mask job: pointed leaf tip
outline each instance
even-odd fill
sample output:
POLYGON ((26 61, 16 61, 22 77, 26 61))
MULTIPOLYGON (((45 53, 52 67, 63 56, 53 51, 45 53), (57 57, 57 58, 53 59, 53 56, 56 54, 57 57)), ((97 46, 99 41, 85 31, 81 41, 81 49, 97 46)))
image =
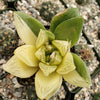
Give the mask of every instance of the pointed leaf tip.
POLYGON ((15 25, 19 36, 23 41, 25 43, 29 45, 35 45, 36 39, 40 30, 41 29, 45 29, 43 25, 38 21, 29 15, 19 11, 18 12, 14 12, 15 25))
POLYGON ((64 79, 71 84, 75 85, 76 86, 83 87, 87 87, 91 86, 91 78, 89 73, 87 69, 85 64, 84 63, 77 55, 72 53, 74 61, 76 68, 76 69, 71 72, 67 74, 63 75, 64 79))
POLYGON ((35 35, 25 22, 23 21, 21 17, 16 14, 18 13, 14 13, 15 15, 14 14, 15 24, 19 37, 22 39, 23 42, 29 45, 35 45, 36 40, 36 36, 35 35))
POLYGON ((76 68, 77 71, 80 75, 81 76, 85 79, 87 83, 91 84, 91 79, 90 74, 86 65, 80 57, 73 53, 72 53, 74 61, 76 68))
POLYGON ((40 29, 44 29, 45 31, 45 26, 44 28, 43 24, 41 24, 38 20, 31 16, 25 13, 18 11, 14 12, 25 22, 35 35, 38 36, 38 35, 40 31, 40 29))
POLYGON ((53 40, 52 43, 60 52, 63 57, 69 50, 67 49, 69 49, 69 45, 68 41, 58 40, 53 40))
POLYGON ((38 37, 36 41, 36 47, 37 49, 44 45, 45 43, 51 41, 55 39, 55 37, 53 33, 49 31, 41 29, 40 30, 38 37))

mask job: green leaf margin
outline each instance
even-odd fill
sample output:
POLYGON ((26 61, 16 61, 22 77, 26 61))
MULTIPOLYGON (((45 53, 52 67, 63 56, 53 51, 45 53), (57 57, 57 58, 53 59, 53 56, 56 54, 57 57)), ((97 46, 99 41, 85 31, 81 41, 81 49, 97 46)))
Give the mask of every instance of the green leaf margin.
POLYGON ((57 40, 65 40, 71 42, 71 48, 75 43, 76 45, 76 43, 78 40, 80 36, 82 30, 83 24, 83 19, 80 15, 80 17, 75 17, 65 21, 58 25, 57 28, 56 28, 54 33, 57 40))
POLYGON ((50 31, 54 32, 57 26, 64 21, 70 19, 74 17, 76 17, 80 15, 79 12, 78 8, 69 8, 67 9, 66 9, 62 12, 54 16, 51 22, 50 31))
POLYGON ((44 29, 45 31, 45 27, 37 20, 31 16, 27 14, 20 11, 16 11, 18 12, 13 12, 17 14, 17 16, 19 16, 28 26, 37 37, 38 35, 38 34, 40 31, 40 29, 44 29))
POLYGON ((72 53, 74 61, 75 67, 76 65, 76 70, 79 74, 87 83, 91 85, 91 79, 90 74, 86 66, 86 65, 80 57, 73 53, 72 53))

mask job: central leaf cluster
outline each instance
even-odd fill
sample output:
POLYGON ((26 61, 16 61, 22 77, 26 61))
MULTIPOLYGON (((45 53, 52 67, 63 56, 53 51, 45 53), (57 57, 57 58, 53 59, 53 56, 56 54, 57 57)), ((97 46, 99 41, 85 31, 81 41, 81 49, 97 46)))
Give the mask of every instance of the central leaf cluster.
POLYGON ((57 65, 61 63, 62 59, 62 57, 60 53, 56 47, 51 43, 50 42, 46 42, 43 46, 39 48, 35 54, 38 59, 39 60, 44 63, 48 65, 57 65))
POLYGON ((43 71, 46 76, 48 76, 48 75, 56 70, 58 65, 62 62, 63 56, 65 56, 65 55, 68 51, 68 46, 69 46, 67 41, 57 40, 55 40, 55 37, 53 33, 49 31, 45 30, 43 30, 41 29, 39 33, 39 35, 36 41, 36 49, 37 49, 35 53, 36 58, 40 61, 39 66, 42 71, 43 71))

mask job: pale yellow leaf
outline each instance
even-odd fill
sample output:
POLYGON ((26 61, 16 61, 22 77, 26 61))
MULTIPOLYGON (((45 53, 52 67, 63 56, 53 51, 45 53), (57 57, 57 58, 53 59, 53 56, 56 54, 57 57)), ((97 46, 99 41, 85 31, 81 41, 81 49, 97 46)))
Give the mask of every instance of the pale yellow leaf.
POLYGON ((39 68, 31 67, 29 66, 24 63, 20 60, 14 55, 4 66, 3 69, 8 72, 15 76, 22 78, 27 78, 33 75, 38 69, 39 68))
POLYGON ((65 80, 66 81, 71 84, 76 86, 83 87, 88 87, 92 84, 82 78, 75 69, 74 71, 70 72, 67 74, 63 75, 63 77, 65 80))
POLYGON ((39 48, 48 41, 48 37, 45 33, 45 31, 41 29, 39 33, 38 37, 36 41, 36 48, 39 48))
POLYGON ((51 66, 40 62, 39 65, 40 68, 46 76, 47 76, 56 70, 57 66, 51 66))
POLYGON ((17 29, 18 34, 22 40, 22 41, 28 45, 35 45, 37 37, 35 35, 25 22, 22 20, 20 16, 17 16, 19 15, 15 13, 14 16, 16 29, 17 29))
POLYGON ((38 59, 35 57, 36 48, 34 46, 30 45, 24 45, 19 47, 14 51, 16 52, 14 52, 16 56, 26 64, 32 67, 37 67, 39 63, 38 59))
POLYGON ((63 59, 59 66, 58 67, 57 72, 60 74, 65 74, 69 73, 69 72, 74 70, 75 68, 75 67, 72 54, 70 52, 66 53, 66 54, 63 59))
POLYGON ((62 76, 61 76, 55 72, 55 73, 50 74, 49 76, 45 76, 41 70, 38 72, 37 73, 35 79, 35 84, 37 96, 41 99, 47 99, 47 100, 51 97, 57 92, 61 85, 62 81, 62 76))
POLYGON ((55 37, 53 33, 49 31, 41 29, 40 30, 38 37, 36 41, 36 47, 37 49, 44 45, 45 43, 55 39, 55 37))
POLYGON ((43 46, 39 48, 35 53, 35 56, 38 57, 36 58, 42 62, 45 62, 46 58, 45 56, 45 52, 46 48, 43 46))
POLYGON ((53 40, 52 43, 60 52, 63 57, 66 53, 67 53, 69 48, 68 47, 69 45, 67 41, 61 40, 53 40))

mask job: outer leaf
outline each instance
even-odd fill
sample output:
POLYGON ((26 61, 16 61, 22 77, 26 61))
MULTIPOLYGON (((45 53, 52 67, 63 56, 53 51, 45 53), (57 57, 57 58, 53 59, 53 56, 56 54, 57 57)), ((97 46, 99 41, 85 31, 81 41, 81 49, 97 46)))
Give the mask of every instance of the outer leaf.
POLYGON ((87 69, 85 64, 84 63, 76 54, 72 54, 73 56, 74 61, 76 68, 77 69, 63 76, 66 81, 74 85, 82 87, 87 87, 91 85, 91 80, 90 75, 87 69))
POLYGON ((70 72, 67 74, 63 75, 63 78, 69 83, 76 86, 83 87, 87 87, 91 85, 86 83, 86 82, 79 74, 75 69, 74 71, 70 72))
POLYGON ((70 52, 66 53, 66 54, 63 59, 60 65, 58 66, 57 71, 59 74, 66 74, 74 70, 75 68, 75 67, 72 54, 70 52))
POLYGON ((76 17, 65 21, 60 24, 59 24, 55 30, 54 34, 55 34, 56 39, 61 40, 71 41, 71 47, 77 42, 80 36, 81 31, 83 26, 83 18, 81 17, 76 17))
POLYGON ((16 15, 18 16, 23 20, 32 31, 37 37, 40 31, 40 29, 45 29, 43 25, 37 20, 31 16, 22 12, 19 11, 14 13, 18 14, 16 15))
POLYGON ((51 22, 50 30, 53 32, 55 31, 56 27, 64 21, 72 18, 75 17, 79 16, 79 13, 78 8, 69 8, 60 13, 55 16, 54 17, 51 22))
POLYGON ((73 53, 72 53, 74 61, 76 68, 77 71, 80 75, 82 77, 86 80, 87 83, 91 83, 90 73, 89 72, 85 64, 80 57, 73 53))
POLYGON ((6 64, 3 69, 8 72, 18 77, 23 78, 27 78, 33 75, 38 69, 39 68, 35 68, 34 66, 34 68, 27 65, 20 60, 14 55, 6 64))
POLYGON ((34 46, 30 45, 24 45, 19 47, 14 51, 16 52, 14 52, 17 57, 26 64, 32 67, 37 67, 39 63, 37 58, 35 56, 36 48, 34 46))
POLYGON ((56 70, 57 66, 51 66, 40 62, 39 65, 40 68, 46 76, 47 76, 56 70))
POLYGON ((37 72, 35 79, 35 83, 36 91, 37 94, 40 99, 48 99, 55 94, 60 87, 62 82, 62 77, 58 74, 56 72, 49 75, 50 76, 45 76, 42 71, 38 71, 40 72, 37 72))
POLYGON ((32 45, 35 45, 36 37, 38 34, 40 30, 41 29, 45 29, 42 24, 32 17, 24 13, 20 12, 16 12, 14 13, 15 25, 17 30, 20 37, 23 41, 24 43, 32 45))

